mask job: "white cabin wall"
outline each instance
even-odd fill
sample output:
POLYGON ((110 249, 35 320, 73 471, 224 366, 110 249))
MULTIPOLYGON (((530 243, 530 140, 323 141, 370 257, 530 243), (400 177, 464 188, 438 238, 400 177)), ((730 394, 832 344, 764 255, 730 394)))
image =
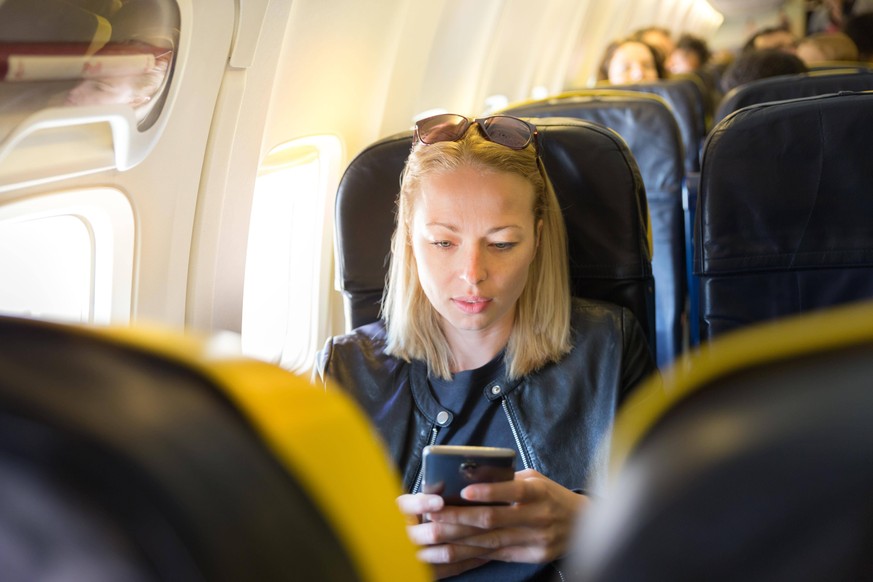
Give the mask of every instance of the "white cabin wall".
POLYGON ((191 247, 190 289, 188 296, 187 324, 197 329, 240 331, 246 247, 254 186, 263 154, 262 144, 267 126, 271 92, 279 59, 276 47, 282 44, 291 3, 271 1, 267 3, 265 11, 255 10, 248 15, 237 12, 237 20, 250 17, 249 26, 260 28, 256 48, 251 54, 239 55, 240 66, 234 66, 229 59, 225 65, 199 191, 194 240, 191 247))
MULTIPOLYGON (((212 123, 215 104, 233 34, 234 8, 232 3, 178 0, 182 33, 176 57, 175 71, 161 119, 155 126, 133 137, 146 145, 147 152, 142 162, 124 171, 113 169, 91 171, 76 177, 63 176, 63 165, 45 170, 41 178, 45 184, 34 186, 3 184, 7 190, 0 198, 0 202, 46 197, 60 191, 105 187, 117 189, 127 196, 133 209, 135 236, 133 279, 130 310, 130 321, 152 321, 179 327, 184 326, 189 265, 189 256, 197 197, 209 130, 212 123)), ((68 146, 69 155, 75 155, 76 147, 74 143, 68 146)), ((116 323, 124 323, 128 318, 121 318, 116 323)))
POLYGON ((474 115, 482 110, 483 105, 479 100, 479 89, 483 72, 487 67, 494 40, 499 31, 505 0, 482 0, 472 3, 462 0, 448 0, 439 29, 434 37, 425 67, 425 74, 415 109, 416 113, 437 109, 474 115))

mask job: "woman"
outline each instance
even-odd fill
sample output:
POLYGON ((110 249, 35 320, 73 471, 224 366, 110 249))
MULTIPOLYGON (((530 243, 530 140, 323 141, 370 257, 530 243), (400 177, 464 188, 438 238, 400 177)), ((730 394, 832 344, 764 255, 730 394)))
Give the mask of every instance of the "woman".
POLYGON ((671 75, 680 75, 694 72, 699 70, 707 64, 710 58, 710 52, 706 41, 698 37, 688 34, 683 34, 676 43, 676 46, 670 54, 666 61, 666 68, 671 75))
POLYGON ((616 85, 631 84, 653 82, 666 77, 666 73, 663 61, 659 51, 644 42, 636 40, 623 40, 613 42, 607 47, 598 69, 598 81, 616 85))
POLYGON ((589 499, 581 492, 602 476, 603 459, 597 456, 598 445, 607 437, 619 400, 654 367, 642 330, 630 312, 614 305, 570 298, 565 228, 557 199, 538 158, 535 128, 520 119, 504 116, 475 120, 445 113, 417 123, 414 144, 403 173, 389 275, 382 307, 382 320, 328 341, 319 358, 319 369, 353 395, 373 420, 403 477, 406 493, 398 499, 399 508, 410 518, 409 534, 439 578, 465 573, 464 579, 523 580, 554 576, 554 561, 565 553, 574 521, 589 499), (505 506, 447 507, 440 496, 420 493, 422 448, 430 444, 486 445, 513 448, 523 468, 511 482, 471 485, 461 493, 468 501, 505 502, 505 506))

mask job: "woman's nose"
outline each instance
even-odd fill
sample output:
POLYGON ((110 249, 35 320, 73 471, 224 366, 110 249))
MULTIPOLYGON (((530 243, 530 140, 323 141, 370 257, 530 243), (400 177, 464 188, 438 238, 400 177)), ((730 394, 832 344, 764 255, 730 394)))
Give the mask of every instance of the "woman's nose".
POLYGON ((474 246, 467 251, 464 256, 464 262, 461 273, 461 279, 470 285, 477 285, 487 278, 487 272, 486 267, 482 253, 478 247, 474 246))

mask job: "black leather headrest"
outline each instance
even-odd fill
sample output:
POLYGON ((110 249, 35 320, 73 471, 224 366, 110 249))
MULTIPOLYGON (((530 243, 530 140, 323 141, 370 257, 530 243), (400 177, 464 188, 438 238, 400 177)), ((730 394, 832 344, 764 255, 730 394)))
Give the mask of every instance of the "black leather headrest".
POLYGON ((657 96, 640 92, 592 90, 568 94, 510 108, 504 112, 512 115, 538 117, 559 116, 578 118, 601 124, 618 132, 626 142, 638 165, 644 182, 651 218, 654 247, 653 270, 656 286, 656 310, 657 360, 660 366, 670 362, 680 353, 682 341, 682 314, 686 304, 686 267, 684 225, 682 210, 682 188, 684 175, 683 146, 676 118, 664 100, 657 96))
POLYGON ((873 391, 869 390, 873 368, 872 303, 806 320, 795 319, 788 326, 748 329, 691 360, 688 372, 666 377, 668 386, 642 386, 641 398, 615 425, 619 435, 633 434, 618 447, 626 455, 604 501, 586 513, 574 545, 564 577, 575 582, 708 580, 713 581, 854 581, 871 579, 870 547, 873 540, 873 391), (662 408, 655 389, 678 396, 662 408))
MULTIPOLYGON (((653 343, 652 277, 647 238, 648 222, 645 192, 638 168, 622 139, 611 130, 580 119, 535 119, 539 133, 543 161, 561 203, 568 231, 572 290, 575 295, 609 301, 629 307, 637 317, 653 343)), ((339 185, 336 204, 337 243, 341 285, 347 301, 347 320, 353 328, 378 319, 379 305, 387 272, 391 235, 393 231, 400 175, 411 146, 411 131, 381 140, 368 147, 351 162, 339 185)))
POLYGON ((544 100, 511 108, 503 111, 510 115, 534 117, 558 116, 585 119, 613 129, 624 139, 633 155, 645 180, 646 197, 650 201, 664 199, 679 200, 684 173, 682 155, 683 147, 677 121, 668 107, 658 100, 624 92, 618 93, 606 91, 544 100))
POLYGON ((716 127, 707 142, 702 172, 694 250, 695 273, 711 275, 739 272, 873 266, 873 174, 869 160, 873 145, 873 92, 853 94, 840 94, 763 104, 738 111, 716 127))
POLYGON ((33 555, 44 565, 52 560, 71 569, 54 572, 55 576, 99 580, 287 580, 291 571, 302 579, 357 580, 355 566, 330 524, 303 485, 288 472, 221 387, 214 371, 204 371, 182 362, 67 327, 28 320, 0 317, 0 489, 31 487, 31 497, 44 511, 16 512, 0 507, 0 533, 5 535, 0 554, 5 579, 16 578, 7 567, 10 552, 25 561, 33 555), (126 570, 146 571, 154 577, 125 577, 126 570), (77 560, 90 568, 82 573, 75 569, 77 560), (93 547, 107 537, 115 545, 93 547), (52 517, 45 509, 52 507, 59 509, 52 517), (100 573, 97 566, 115 569, 100 573))
POLYGON ((846 91, 862 91, 873 90, 873 70, 853 70, 838 69, 817 71, 792 75, 783 75, 761 79, 736 87, 726 94, 716 111, 714 123, 717 123, 733 112, 746 106, 767 102, 815 96, 846 91))
POLYGON ((690 78, 674 78, 661 80, 655 82, 623 85, 610 85, 609 89, 616 90, 645 92, 655 94, 667 101, 677 120, 680 130, 685 153, 685 171, 694 172, 699 171, 699 160, 700 150, 706 131, 706 113, 708 97, 698 83, 690 78))

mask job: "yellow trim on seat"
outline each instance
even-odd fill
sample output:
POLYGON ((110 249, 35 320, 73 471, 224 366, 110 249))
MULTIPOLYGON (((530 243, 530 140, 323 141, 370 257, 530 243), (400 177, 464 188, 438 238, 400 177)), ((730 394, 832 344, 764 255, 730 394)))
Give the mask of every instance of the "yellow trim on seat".
POLYGON ((270 365, 251 362, 220 362, 213 366, 215 377, 244 411, 275 452, 319 505, 351 553, 363 579, 375 581, 408 580, 430 580, 430 574, 425 565, 417 560, 414 548, 406 533, 404 520, 394 501, 401 492, 399 478, 390 468, 390 461, 365 417, 344 394, 336 390, 323 391, 305 380, 270 365))
POLYGON ((653 376, 639 386, 624 405, 616 420, 610 452, 610 475, 614 478, 639 442, 667 411, 705 385, 731 373, 766 363, 860 343, 873 341, 873 302, 862 302, 750 326, 727 334, 701 346, 686 361, 678 360, 659 377, 653 376))
POLYGON ((96 20, 96 28, 90 44, 86 52, 87 56, 93 55, 105 46, 111 38, 112 27, 110 23, 107 19, 95 14, 93 15, 96 20))
POLYGON ((402 491, 399 479, 377 437, 363 414, 345 394, 335 390, 323 390, 306 380, 272 364, 242 357, 227 358, 210 354, 209 341, 190 335, 184 335, 149 326, 118 328, 81 328, 84 333, 107 336, 117 342, 158 355, 195 370, 212 381, 234 401, 275 455, 315 501, 343 543, 363 580, 378 581, 407 581, 431 580, 430 569, 416 558, 415 548, 406 533, 404 519, 394 501, 402 491))

